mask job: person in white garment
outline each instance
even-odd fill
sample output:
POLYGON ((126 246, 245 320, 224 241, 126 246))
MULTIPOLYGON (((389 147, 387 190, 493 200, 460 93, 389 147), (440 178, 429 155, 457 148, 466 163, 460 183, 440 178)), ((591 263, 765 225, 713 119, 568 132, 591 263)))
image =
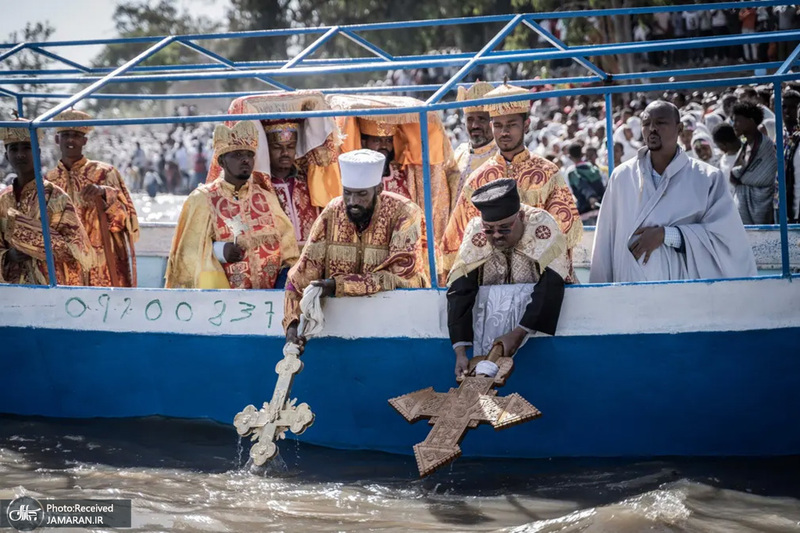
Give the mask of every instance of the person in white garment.
POLYGON ((641 117, 645 145, 634 159, 624 163, 615 169, 609 181, 600 211, 595 236, 590 275, 590 283, 731 278, 756 275, 755 261, 740 218, 721 172, 705 163, 688 157, 677 142, 682 128, 679 110, 672 104, 659 100, 648 105, 641 117))

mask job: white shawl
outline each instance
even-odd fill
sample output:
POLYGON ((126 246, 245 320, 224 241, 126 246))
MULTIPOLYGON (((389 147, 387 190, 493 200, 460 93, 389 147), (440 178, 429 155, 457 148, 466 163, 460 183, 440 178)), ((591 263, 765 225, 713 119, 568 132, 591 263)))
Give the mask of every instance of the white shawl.
POLYGON ((599 215, 595 236, 591 266, 590 283, 748 277, 756 275, 755 260, 742 223, 721 172, 703 162, 689 158, 681 148, 665 171, 659 187, 655 188, 649 149, 643 147, 636 158, 619 166, 610 178, 599 215), (644 255, 637 262, 627 246, 638 227, 671 226, 681 230, 686 249, 684 253, 663 245, 653 252, 647 264, 643 264, 644 255))

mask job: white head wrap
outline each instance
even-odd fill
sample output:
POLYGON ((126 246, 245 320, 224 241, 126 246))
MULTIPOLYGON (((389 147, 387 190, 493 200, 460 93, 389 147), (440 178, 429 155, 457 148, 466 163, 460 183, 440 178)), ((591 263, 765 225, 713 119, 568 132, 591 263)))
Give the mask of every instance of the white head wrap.
POLYGON ((365 189, 377 186, 381 184, 383 171, 385 163, 385 156, 379 152, 366 149, 360 149, 341 154, 338 159, 341 173, 342 186, 351 189, 365 189))

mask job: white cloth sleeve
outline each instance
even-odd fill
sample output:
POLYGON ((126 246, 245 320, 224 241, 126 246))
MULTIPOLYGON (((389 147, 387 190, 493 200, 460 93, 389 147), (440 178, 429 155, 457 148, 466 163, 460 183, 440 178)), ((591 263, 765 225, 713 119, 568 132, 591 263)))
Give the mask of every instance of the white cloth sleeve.
POLYGON ((213 250, 214 254, 218 261, 222 264, 226 264, 227 262, 224 256, 224 246, 228 243, 219 241, 215 241, 213 244, 213 250))
POLYGON ((683 238, 681 233, 678 228, 669 226, 664 226, 664 245, 673 248, 678 249, 682 248, 683 244, 683 238))

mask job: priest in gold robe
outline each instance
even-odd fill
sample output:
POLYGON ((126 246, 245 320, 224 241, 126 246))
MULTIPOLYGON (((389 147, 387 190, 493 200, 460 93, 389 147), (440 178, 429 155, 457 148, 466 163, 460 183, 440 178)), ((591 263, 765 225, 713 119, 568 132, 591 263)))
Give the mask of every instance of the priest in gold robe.
MULTIPOLYGON (((17 175, 11 186, 0 192, 0 283, 47 285, 49 280, 37 187, 35 181, 34 158, 27 121, 20 120, 22 128, 0 128, 0 136, 5 148, 5 156, 17 175)), ((95 261, 93 249, 69 196, 59 187, 45 180, 44 188, 57 283, 61 285, 86 285, 89 270, 95 261)))
MULTIPOLYGON (((490 116, 486 106, 470 106, 464 108, 464 122, 469 138, 468 142, 463 143, 456 148, 454 154, 454 166, 449 169, 447 174, 448 184, 450 189, 451 211, 455 206, 456 201, 467 178, 484 163, 498 153, 498 148, 493 135, 490 116)), ((478 81, 468 89, 459 86, 457 101, 464 102, 481 98, 494 89, 492 85, 483 81, 478 81)))
POLYGON ((382 181, 385 158, 380 152, 363 149, 342 154, 339 159, 344 194, 329 203, 316 221, 298 262, 289 272, 286 286, 284 308, 284 325, 287 341, 303 346, 304 340, 298 336, 299 308, 304 289, 310 285, 322 286, 324 296, 364 296, 398 288, 414 288, 429 287, 430 281, 427 265, 427 244, 421 208, 402 196, 384 191, 382 181))
MULTIPOLYGON (((516 180, 522 204, 543 209, 550 213, 558 223, 567 240, 568 254, 571 262, 571 249, 581 241, 583 227, 571 190, 556 165, 530 152, 524 145, 524 136, 529 126, 529 100, 488 105, 494 136, 500 151, 480 167, 466 180, 446 228, 442 242, 442 263, 439 269, 445 274, 450 271, 470 220, 480 214, 469 198, 476 189, 490 182, 503 178, 510 178, 516 180)), ((529 94, 525 89, 504 84, 486 94, 485 98, 529 94)), ((571 264, 565 281, 570 284, 576 281, 571 264)))
POLYGON ((192 192, 184 204, 173 240, 166 275, 166 288, 212 288, 267 289, 274 288, 281 270, 294 264, 299 255, 293 227, 283 211, 267 175, 253 171, 255 154, 258 144, 258 129, 251 121, 241 121, 230 128, 221 124, 216 127, 213 140, 216 158, 223 171, 222 175, 211 183, 202 185, 192 192))
MULTIPOLYGON (((134 244, 139 238, 139 226, 137 216, 132 200, 122 177, 115 167, 107 163, 87 159, 83 153, 92 126, 56 127, 56 142, 60 149, 61 157, 56 167, 47 174, 46 179, 66 191, 69 195, 94 248, 96 261, 89 273, 89 286, 114 286, 129 287, 136 286, 134 244), (97 199, 101 209, 99 213, 97 199)), ((59 114, 54 120, 59 121, 89 120, 91 116, 84 112, 70 109, 59 114)))
MULTIPOLYGON (((448 281, 447 301, 449 334, 456 356, 456 378, 468 369, 467 348, 474 345, 475 355, 486 355, 494 343, 501 343, 505 356, 512 356, 524 343, 531 334, 538 333, 553 335, 556 330, 564 294, 564 278, 568 272, 566 240, 554 218, 546 211, 521 204, 516 182, 511 179, 500 179, 482 186, 471 195, 472 201, 481 214, 470 221, 448 281), (490 290, 481 292, 481 286, 533 284, 532 289, 521 289, 512 293, 490 290)), ((476 371, 493 375, 497 370, 493 363, 482 361, 476 371)))

